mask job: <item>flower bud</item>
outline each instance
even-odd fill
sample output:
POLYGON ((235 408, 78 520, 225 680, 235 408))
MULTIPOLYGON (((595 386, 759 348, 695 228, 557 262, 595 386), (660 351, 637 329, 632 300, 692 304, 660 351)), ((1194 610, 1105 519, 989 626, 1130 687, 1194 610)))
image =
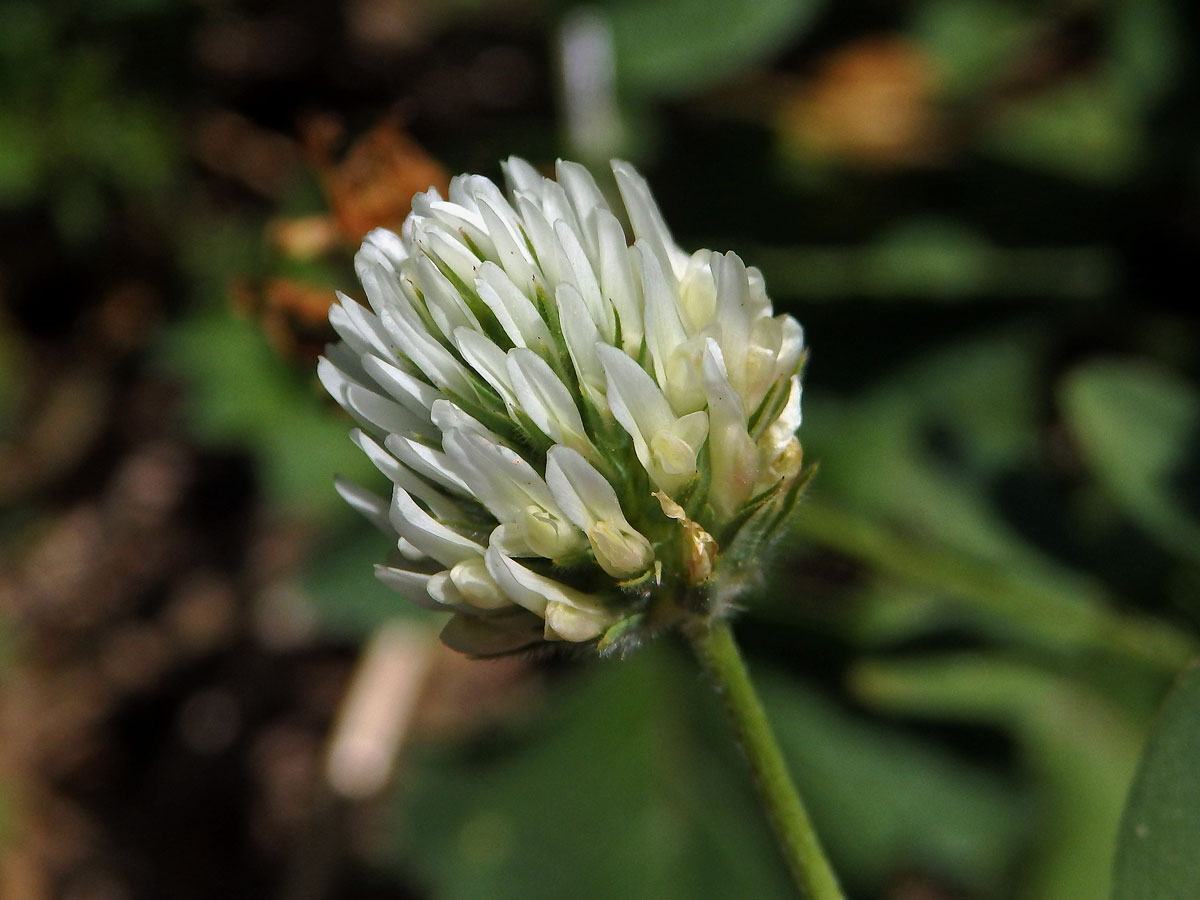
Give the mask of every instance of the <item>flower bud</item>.
POLYGON ((605 572, 614 577, 624 579, 643 573, 654 560, 653 547, 646 538, 639 533, 617 527, 606 521, 600 521, 587 531, 587 536, 599 565, 605 572))

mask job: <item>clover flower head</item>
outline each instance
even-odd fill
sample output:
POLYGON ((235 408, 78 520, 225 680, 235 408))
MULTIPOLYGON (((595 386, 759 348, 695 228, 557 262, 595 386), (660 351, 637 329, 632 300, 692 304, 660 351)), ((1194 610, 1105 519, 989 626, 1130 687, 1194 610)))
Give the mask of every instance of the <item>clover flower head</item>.
POLYGON ((329 347, 317 370, 328 392, 359 422, 351 438, 393 484, 390 501, 340 479, 337 488, 351 505, 398 539, 395 564, 377 567, 379 578, 423 606, 455 613, 442 637, 476 656, 506 652, 546 640, 618 645, 623 636, 691 614, 720 615, 752 555, 778 530, 800 491, 800 370, 805 354, 802 328, 793 317, 774 314, 760 273, 733 254, 701 250, 689 256, 675 244, 643 178, 627 163, 612 164, 633 241, 587 170, 560 160, 552 180, 515 157, 503 165, 508 191, 481 176, 459 175, 444 200, 435 189, 416 196, 400 233, 372 231, 355 259, 369 308, 341 294, 329 317, 342 341, 329 347))

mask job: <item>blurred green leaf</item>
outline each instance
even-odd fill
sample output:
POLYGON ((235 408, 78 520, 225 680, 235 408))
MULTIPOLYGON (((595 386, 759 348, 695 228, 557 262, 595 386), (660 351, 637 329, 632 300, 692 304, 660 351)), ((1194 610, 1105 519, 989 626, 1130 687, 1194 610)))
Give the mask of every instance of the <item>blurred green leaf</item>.
MULTIPOLYGON (((1015 638, 1065 653, 1101 649, 1172 671, 1194 651, 1191 641, 1166 626, 1120 615, 1107 588, 1095 578, 1069 569, 1028 541, 997 511, 989 486, 1006 472, 1031 466, 1037 449, 1038 372, 1044 345, 1041 337, 1019 330, 957 345, 918 360, 890 376, 881 387, 849 403, 820 398, 807 403, 804 436, 806 455, 821 461, 821 471, 808 500, 794 520, 797 533, 933 593, 933 598, 954 600, 969 607, 989 636, 1015 638)), ((934 627, 940 619, 931 615, 923 621, 934 627)))
POLYGON ((439 625, 445 617, 420 608, 415 603, 384 586, 373 574, 374 566, 386 562, 389 551, 394 548, 394 542, 356 516, 354 526, 330 534, 308 559, 304 571, 303 586, 305 595, 312 603, 324 632, 352 639, 364 639, 386 622, 399 618, 422 618, 439 625))
POLYGON ((1180 20, 1177 6, 1165 0, 1128 0, 1109 8, 1109 61, 1114 77, 1115 87, 1127 97, 1130 103, 1150 106, 1169 91, 1175 82, 1185 53, 1184 36, 1188 33, 1180 20))
POLYGON ((1008 107, 993 123, 986 142, 991 152, 1003 159, 1085 181, 1115 183, 1131 176, 1143 160, 1146 149, 1142 111, 1131 103, 1117 77, 1109 76, 1068 82, 1008 107))
POLYGON ((90 237, 98 232, 104 221, 104 189, 113 188, 127 195, 166 200, 162 196, 177 175, 177 122, 158 103, 122 84, 117 54, 110 46, 98 45, 69 46, 57 41, 49 17, 20 5, 17 20, 29 43, 0 43, 0 58, 11 56, 12 76, 0 71, 0 81, 6 89, 5 104, 0 110, 0 206, 27 206, 44 195, 67 239, 90 237), (39 71, 51 63, 51 71, 39 71))
MULTIPOLYGON (((891 628, 894 635, 904 636, 944 627, 965 627, 993 638, 1050 649, 1068 658, 1097 651, 1136 662, 1157 671, 1172 671, 1197 649, 1194 640, 1166 624, 1121 613, 1099 583, 1068 572, 1053 574, 993 563, 929 541, 916 540, 866 516, 856 515, 810 496, 795 521, 796 533, 878 569, 882 574, 928 592, 929 602, 921 607, 901 590, 902 611, 860 612, 852 627, 881 638, 880 627, 891 628)), ((892 598, 886 581, 870 585, 858 602, 889 605, 892 598)))
POLYGON ((840 246, 756 246, 734 239, 717 243, 740 243, 747 255, 759 265, 776 295, 808 299, 872 298, 907 302, 932 303, 1020 298, 1025 303, 1031 296, 1050 303, 1060 300, 1097 300, 1111 296, 1115 275, 1111 252, 1101 247, 1079 246, 1002 247, 990 242, 959 221, 922 217, 903 221, 867 244, 840 246))
POLYGON ((1170 372, 1143 363, 1108 361, 1089 364, 1072 372, 1062 386, 1061 397, 1064 411, 1086 461, 1094 473, 1127 514, 1173 551, 1193 561, 1200 560, 1200 510, 1186 505, 1187 499, 1196 497, 1197 449, 1200 444, 1200 392, 1170 372))
POLYGON ((1186 670, 1168 698, 1146 745, 1122 821, 1114 873, 1114 900, 1190 900, 1200 896, 1200 662, 1195 662, 1186 670))
POLYGON ((439 751, 422 762, 408 796, 402 799, 405 820, 403 856, 443 900, 550 900, 554 898, 652 900, 789 896, 788 878, 749 794, 748 781, 732 754, 714 754, 709 744, 695 740, 683 715, 694 701, 699 680, 655 647, 626 660, 605 664, 563 686, 564 703, 546 718, 546 730, 484 759, 439 751))
POLYGON ((913 8, 912 35, 938 64, 938 76, 952 100, 969 97, 984 89, 1028 37, 1033 24, 1014 4, 987 0, 926 0, 913 8))
MULTIPOLYGON (((715 702, 685 660, 660 644, 646 648, 628 659, 600 666, 563 690, 573 692, 556 712, 545 715, 547 730, 486 759, 435 754, 424 760, 403 816, 410 824, 403 853, 444 898, 670 898, 787 897, 792 892, 751 791, 745 765, 735 752, 715 702)), ((1000 780, 964 764, 932 746, 851 715, 785 676, 755 669, 766 705, 831 853, 852 884, 877 891, 899 871, 921 868, 983 892, 1003 877, 1021 834, 1023 800, 1000 780)))
POLYGON ((12 416, 16 410, 24 385, 24 373, 25 353, 20 341, 12 333, 3 318, 0 318, 0 438, 9 438, 13 427, 12 416))
POLYGON ((339 473, 356 480, 379 480, 363 455, 356 452, 347 435, 353 423, 326 405, 314 384, 316 376, 304 377, 290 370, 250 323, 239 320, 218 307, 180 322, 164 342, 165 364, 183 378, 189 390, 188 415, 189 423, 203 439, 241 446, 259 457, 269 492, 277 502, 318 516, 341 510, 344 504, 333 488, 333 474, 339 473))
POLYGON ((864 889, 879 890, 899 872, 920 869, 985 896, 1004 880, 1023 836, 1027 799, 1002 779, 965 764, 940 748, 843 710, 813 691, 778 673, 756 669, 754 674, 769 715, 822 836, 845 880, 864 889))
POLYGON ((622 88, 632 97, 658 97, 695 93, 738 74, 783 49, 815 15, 821 0, 761 0, 750 4, 735 0, 616 0, 608 6, 613 32, 618 78, 622 88))
POLYGON ((1111 854, 1123 799, 1136 764, 1143 722, 1104 697, 1069 678, 1013 660, 995 657, 965 655, 910 662, 880 662, 860 666, 851 680, 858 694, 873 706, 889 712, 987 724, 1003 728, 1015 736, 1042 797, 1028 845, 1029 858, 1022 863, 1020 896, 1025 900, 1092 900, 1108 896, 1111 854))

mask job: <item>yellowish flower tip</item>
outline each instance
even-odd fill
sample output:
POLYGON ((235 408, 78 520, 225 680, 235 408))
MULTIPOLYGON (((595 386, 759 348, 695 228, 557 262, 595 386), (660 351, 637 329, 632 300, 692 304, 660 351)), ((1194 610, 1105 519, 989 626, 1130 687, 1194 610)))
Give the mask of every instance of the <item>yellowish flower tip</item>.
POLYGON ((509 652, 540 641, 599 642, 606 647, 658 618, 664 602, 678 615, 683 594, 693 615, 719 614, 728 606, 721 583, 724 560, 744 561, 778 530, 799 493, 802 328, 790 315, 774 315, 761 275, 734 255, 701 250, 689 255, 675 244, 643 178, 627 163, 612 163, 628 231, 584 167, 560 160, 552 180, 515 157, 503 164, 507 190, 478 175, 453 178, 445 200, 435 189, 417 196, 400 233, 371 231, 355 259, 367 306, 340 294, 329 316, 342 341, 328 347, 317 371, 327 390, 359 423, 351 437, 393 485, 390 502, 350 483, 337 483, 344 499, 397 540, 400 565, 378 567, 379 578, 423 606, 456 614, 444 634, 448 643, 479 655, 509 652))

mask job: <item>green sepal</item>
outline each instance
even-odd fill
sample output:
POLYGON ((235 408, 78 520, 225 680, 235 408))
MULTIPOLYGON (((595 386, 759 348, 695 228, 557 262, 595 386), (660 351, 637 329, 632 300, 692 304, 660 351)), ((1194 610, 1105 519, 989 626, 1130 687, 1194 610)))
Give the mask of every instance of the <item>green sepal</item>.
POLYGON ((779 502, 775 517, 768 526, 765 540, 770 542, 779 537, 795 510, 801 497, 819 468, 819 462, 813 462, 807 466, 803 467, 788 491, 779 502))
POLYGON ((476 396, 467 397, 452 391, 441 389, 448 399, 469 415, 473 417, 490 430, 503 437, 515 442, 524 443, 524 438, 519 425, 514 426, 513 420, 509 418, 506 411, 496 412, 497 408, 504 410, 503 400, 488 389, 491 396, 481 393, 478 385, 471 383, 476 396))
POLYGON ((608 628, 597 644, 597 651, 603 655, 618 656, 623 657, 639 643, 647 618, 645 613, 636 613, 620 620, 608 628))
POLYGON ((711 484, 712 468, 709 462, 709 448, 707 440, 702 447, 697 457, 697 476, 685 486, 680 498, 674 498, 682 506, 690 519, 706 524, 708 520, 702 519, 703 511, 707 505, 711 484))
POLYGON ((757 442, 766 430, 778 417, 785 407, 791 388, 791 378, 775 382, 748 420, 748 432, 753 440, 757 442))
POLYGON ((773 498, 777 496, 781 490, 783 482, 780 481, 751 498, 719 532, 716 537, 722 547, 733 544, 741 530, 750 520, 763 511, 773 498))
MULTIPOLYGON (((453 269, 434 253, 426 251, 426 255, 459 293, 470 310, 476 317, 485 335, 504 351, 514 346, 495 315, 479 296, 473 285, 469 285, 462 280, 453 269)), ((486 256, 480 253, 468 239, 467 243, 479 260, 487 260, 486 256)), ((464 233, 458 232, 459 236, 467 239, 464 233)))
POLYGON ((662 573, 662 562, 656 558, 653 565, 644 572, 632 578, 618 582, 618 587, 624 592, 647 596, 661 583, 662 573))
POLYGON ((785 526, 795 509, 802 494, 816 472, 817 464, 813 463, 801 470, 786 491, 780 492, 781 484, 760 494, 756 506, 754 500, 739 514, 739 518, 749 509, 749 514, 739 522, 735 518, 736 526, 722 543, 723 554, 735 560, 750 560, 764 555, 782 533, 785 526))

